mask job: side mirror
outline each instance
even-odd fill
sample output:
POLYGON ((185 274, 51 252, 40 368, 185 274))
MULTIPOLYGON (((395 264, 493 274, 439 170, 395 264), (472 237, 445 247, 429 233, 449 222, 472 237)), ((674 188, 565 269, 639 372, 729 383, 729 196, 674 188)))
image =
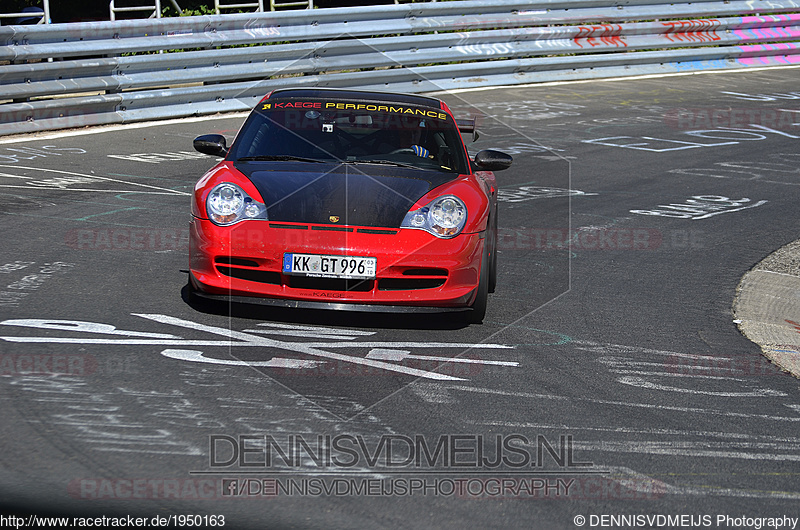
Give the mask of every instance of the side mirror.
POLYGON ((227 155, 228 151, 225 137, 218 134, 201 135, 194 139, 193 144, 194 148, 199 152, 205 154, 224 158, 227 155))
POLYGON ((476 154, 474 161, 480 170, 491 171, 497 171, 506 169, 511 166, 513 159, 510 155, 499 151, 491 150, 482 150, 476 154))

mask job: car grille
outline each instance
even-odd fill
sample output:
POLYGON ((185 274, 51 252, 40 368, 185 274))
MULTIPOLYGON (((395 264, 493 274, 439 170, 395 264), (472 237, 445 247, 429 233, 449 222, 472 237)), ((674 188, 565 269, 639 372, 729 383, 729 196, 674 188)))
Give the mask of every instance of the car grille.
POLYGON ((445 283, 446 279, 432 278, 416 278, 412 279, 400 278, 385 278, 378 281, 378 289, 383 291, 406 290, 411 290, 428 289, 440 287, 445 283))
POLYGON ((280 273, 269 271, 236 268, 217 265, 217 270, 223 275, 240 279, 261 283, 281 285, 282 281, 280 273))
POLYGON ((403 277, 378 278, 377 280, 355 280, 284 275, 278 272, 261 269, 259 264, 256 260, 243 257, 219 256, 214 259, 217 271, 221 274, 230 277, 260 283, 276 285, 285 285, 290 288, 322 291, 357 292, 368 292, 376 289, 380 291, 391 291, 433 289, 443 286, 447 280, 448 270, 439 268, 414 268, 403 271, 403 277))
POLYGON ((288 276, 288 286, 292 288, 332 291, 344 291, 367 292, 374 290, 374 280, 353 280, 330 278, 322 278, 299 276, 288 276))

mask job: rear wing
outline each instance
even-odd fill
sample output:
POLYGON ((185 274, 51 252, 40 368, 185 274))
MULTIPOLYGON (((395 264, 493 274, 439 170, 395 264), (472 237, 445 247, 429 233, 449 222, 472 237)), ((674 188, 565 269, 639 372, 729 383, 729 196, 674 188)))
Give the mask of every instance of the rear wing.
POLYGON ((457 119, 456 123, 461 134, 472 134, 472 142, 477 141, 479 137, 479 133, 477 129, 477 119, 457 119))

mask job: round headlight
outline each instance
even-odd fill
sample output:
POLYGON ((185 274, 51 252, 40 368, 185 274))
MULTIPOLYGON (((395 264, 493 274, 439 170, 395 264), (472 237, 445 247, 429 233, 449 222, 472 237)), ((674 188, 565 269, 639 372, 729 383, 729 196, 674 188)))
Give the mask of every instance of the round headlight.
POLYGON ((437 201, 430 210, 430 214, 434 224, 446 229, 457 228, 465 218, 466 212, 463 204, 454 197, 446 197, 437 201))
POLYGON ((430 220, 430 227, 433 232, 440 236, 448 237, 456 235, 462 230, 466 222, 467 214, 466 207, 462 201, 454 196, 445 196, 435 201, 430 208, 429 212, 430 220))
POLYGON ((206 200, 208 214, 210 219, 218 224, 229 224, 238 220, 241 216, 245 208, 245 193, 237 186, 230 183, 222 183, 211 190, 206 200))
POLYGON ((462 200, 453 195, 447 195, 438 198, 425 207, 407 213, 400 227, 423 229, 438 237, 449 238, 458 235, 463 229, 466 223, 468 214, 466 206, 462 200))

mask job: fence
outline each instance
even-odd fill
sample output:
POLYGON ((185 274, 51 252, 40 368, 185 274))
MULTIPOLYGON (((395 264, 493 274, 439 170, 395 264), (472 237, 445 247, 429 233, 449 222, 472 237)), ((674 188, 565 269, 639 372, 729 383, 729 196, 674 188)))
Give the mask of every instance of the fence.
MULTIPOLYGON (((272 11, 287 8, 314 8, 313 0, 269 0, 265 7, 264 0, 242 3, 235 0, 214 0, 214 7, 217 15, 227 10, 264 12, 266 8, 272 11)), ((118 13, 124 16, 132 14, 134 18, 142 18, 141 14, 148 18, 161 18, 161 0, 142 0, 147 3, 142 4, 119 6, 115 4, 116 0, 109 0, 109 20, 113 21, 118 18, 118 13)), ((20 24, 52 24, 50 14, 50 0, 38 0, 42 7, 29 7, 20 12, 8 12, 0 11, 0 20, 5 19, 15 21, 21 19, 25 20, 20 24)), ((168 0, 177 13, 181 13, 183 10, 176 0, 168 0)), ((396 4, 400 0, 395 0, 396 4)))
POLYGON ((267 91, 284 86, 354 87, 405 92, 420 92, 473 87, 782 65, 800 65, 800 5, 794 0, 732 0, 677 3, 672 0, 536 0, 532 1, 499 0, 403 4, 344 9, 323 9, 106 22, 0 27, 0 135, 52 129, 202 115, 221 112, 250 110, 267 91))

